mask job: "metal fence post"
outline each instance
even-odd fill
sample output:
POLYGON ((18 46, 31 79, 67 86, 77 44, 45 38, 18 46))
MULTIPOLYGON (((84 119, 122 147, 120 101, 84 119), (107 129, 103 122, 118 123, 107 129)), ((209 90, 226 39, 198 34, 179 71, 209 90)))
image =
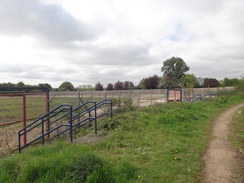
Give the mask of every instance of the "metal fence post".
MULTIPOLYGON (((22 105, 23 115, 23 127, 25 128, 27 124, 26 120, 27 122, 26 118, 27 120, 26 113, 26 95, 23 95, 23 105, 22 103, 23 107, 22 105)), ((24 131, 24 145, 28 144, 27 143, 27 139, 26 128, 24 131)))
POLYGON ((77 105, 80 106, 80 89, 78 89, 77 97, 78 103, 77 105))
POLYGON ((151 88, 150 93, 150 105, 152 105, 152 94, 153 90, 151 88))
MULTIPOLYGON (((104 112, 107 112, 107 104, 105 102, 104 107, 104 112)), ((104 100, 106 100, 106 89, 104 89, 104 100)))
POLYGON ((166 95, 165 102, 168 103, 168 89, 164 89, 166 90, 165 93, 166 91, 166 95))
POLYGON ((72 109, 73 109, 71 105, 70 108, 70 141, 72 144, 73 140, 73 124, 72 113, 72 109))
POLYGON ((118 107, 119 105, 119 109, 121 109, 121 90, 119 90, 118 94, 119 92, 119 101, 118 99, 119 102, 118 107))
POLYGON ((138 89, 138 101, 137 104, 139 108, 140 106, 140 89, 138 89))
POLYGON ((95 117, 94 124, 95 122, 94 126, 95 130, 95 134, 97 134, 97 107, 95 102, 94 104, 95 112, 94 110, 95 115, 94 113, 95 117))

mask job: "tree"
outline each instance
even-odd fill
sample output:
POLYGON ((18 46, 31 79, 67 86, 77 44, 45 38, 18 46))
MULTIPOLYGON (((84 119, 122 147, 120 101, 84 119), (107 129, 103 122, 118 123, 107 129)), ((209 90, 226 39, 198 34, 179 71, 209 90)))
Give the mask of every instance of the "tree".
POLYGON ((99 91, 103 90, 103 86, 99 81, 95 86, 95 90, 99 91))
POLYGON ((244 76, 242 76, 238 83, 237 82, 236 89, 242 93, 243 96, 244 92, 244 76))
POLYGON ((72 83, 67 81, 64 82, 60 85, 58 89, 60 90, 58 91, 74 91, 74 87, 72 83))
POLYGON ((186 87, 185 94, 189 95, 187 96, 190 97, 191 95, 195 95, 194 94, 193 88, 196 86, 197 82, 197 79, 194 74, 185 74, 182 79, 183 83, 184 83, 184 87, 186 87))
POLYGON ((25 86, 24 82, 21 81, 17 83, 16 86, 17 87, 24 87, 25 86))
POLYGON ((166 86, 170 88, 171 88, 181 87, 182 83, 181 80, 185 74, 190 69, 184 61, 183 59, 177 57, 173 57, 163 62, 163 66, 161 69, 161 70, 163 73, 163 78, 161 86, 166 86))
POLYGON ((149 76, 149 77, 145 79, 144 84, 145 88, 148 89, 157 89, 159 84, 159 80, 160 78, 156 75, 152 76, 149 76))
POLYGON ((195 85, 196 88, 200 88, 204 86, 204 78, 201 77, 197 77, 196 82, 196 87, 195 85))
POLYGON ((239 80, 236 78, 231 79, 227 78, 224 78, 224 79, 221 84, 223 86, 236 86, 234 85, 238 84, 239 80))
POLYGON ((160 79, 159 84, 159 88, 170 88, 168 89, 173 88, 177 88, 182 87, 182 85, 181 87, 182 83, 179 79, 174 77, 170 75, 166 75, 161 78, 160 79))
POLYGON ((197 79, 195 75, 193 74, 186 74, 183 76, 183 80, 182 78, 185 87, 188 88, 194 88, 195 87, 197 83, 197 79))
POLYGON ((219 85, 219 83, 217 79, 213 78, 204 78, 204 86, 205 88, 210 87, 218 87, 219 85))
POLYGON ((12 87, 16 86, 16 84, 9 82, 7 83, 0 83, 0 87, 12 87))
POLYGON ((79 84, 78 89, 83 90, 93 90, 94 88, 92 85, 88 84, 83 84, 85 85, 80 85, 79 84))
POLYGON ((129 90, 134 88, 134 84, 130 81, 125 81, 123 84, 123 89, 125 90, 129 90))
POLYGON ((49 88, 50 91, 52 88, 52 86, 50 84, 46 83, 40 83, 39 82, 38 87, 47 88, 49 88))
POLYGON ((145 84, 145 82, 146 78, 145 78, 141 79, 141 80, 137 87, 139 89, 146 89, 145 84))
POLYGON ((184 61, 183 59, 177 57, 173 57, 169 59, 168 58, 165 62, 164 60, 163 66, 160 70, 165 73, 162 75, 171 75, 171 76, 176 78, 181 79, 187 71, 189 71, 190 68, 187 65, 184 61))
POLYGON ((114 88, 112 83, 108 83, 106 90, 113 90, 114 88))
POLYGON ((123 86, 123 82, 119 81, 117 81, 114 85, 114 89, 117 90, 123 90, 124 89, 123 86))

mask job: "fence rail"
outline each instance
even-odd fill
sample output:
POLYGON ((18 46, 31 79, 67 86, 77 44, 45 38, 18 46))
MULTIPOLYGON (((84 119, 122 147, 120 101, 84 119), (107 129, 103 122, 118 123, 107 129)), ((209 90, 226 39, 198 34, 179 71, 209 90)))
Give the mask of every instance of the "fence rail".
MULTIPOLYGON (((167 102, 167 89, 142 89, 138 90, 115 90, 93 91, 66 91, 50 92, 50 98, 61 97, 71 97, 78 98, 78 99, 74 99, 74 101, 80 101, 79 99, 81 99, 85 101, 89 100, 114 99, 121 99, 119 100, 128 99, 132 99, 134 105, 139 107, 143 106, 147 106, 156 103, 162 103, 167 102)), ((205 95, 209 94, 214 96, 215 95, 220 91, 224 91, 228 94, 229 91, 234 90, 234 87, 221 87, 217 88, 200 88, 186 89, 182 89, 182 100, 184 101, 188 99, 197 95, 205 95)))

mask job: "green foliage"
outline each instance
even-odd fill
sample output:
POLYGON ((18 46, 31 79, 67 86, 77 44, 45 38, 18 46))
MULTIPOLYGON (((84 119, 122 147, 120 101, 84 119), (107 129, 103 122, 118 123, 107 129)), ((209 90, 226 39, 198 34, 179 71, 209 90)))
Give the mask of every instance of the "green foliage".
POLYGON ((76 88, 82 91, 90 91, 94 90, 94 87, 92 85, 88 84, 84 85, 80 85, 76 88))
POLYGON ((163 66, 161 69, 161 70, 163 73, 163 77, 160 83, 160 87, 163 88, 175 88, 182 87, 182 82, 181 80, 187 71, 189 71, 190 67, 187 66, 183 59, 177 57, 173 57, 163 62, 163 66))
POLYGON ((240 94, 241 92, 243 96, 244 94, 244 75, 239 81, 237 85, 236 86, 236 90, 240 92, 240 94))
POLYGON ((113 99, 113 105, 115 109, 115 111, 119 112, 134 111, 136 108, 134 104, 133 105, 133 100, 129 98, 130 99, 126 99, 127 98, 123 99, 113 99))
POLYGON ((182 83, 181 79, 174 77, 171 75, 165 75, 161 78, 160 79, 159 84, 159 88, 168 88, 166 89, 175 88, 181 88, 183 87, 183 83, 182 83))
POLYGON ((184 61, 184 60, 178 57, 173 57, 169 59, 167 59, 167 60, 163 62, 163 67, 161 69, 162 72, 164 72, 163 76, 164 75, 170 75, 174 77, 179 79, 183 77, 186 72, 190 69, 184 61))
POLYGON ((236 174, 239 175, 244 175, 244 169, 243 165, 244 161, 243 156, 244 158, 244 108, 242 107, 234 116, 230 125, 231 129, 230 138, 239 153, 238 164, 235 168, 236 174))
POLYGON ((48 182, 68 182, 66 183, 75 182, 105 183, 114 182, 129 182, 134 179, 135 169, 131 164, 126 162, 122 162, 117 165, 113 165, 104 160, 94 153, 90 147, 83 145, 73 145, 65 143, 55 143, 55 144, 43 146, 26 150, 22 154, 18 154, 4 159, 0 159, 0 182, 48 182))
POLYGON ((184 78, 182 79, 184 84, 186 88, 194 88, 196 86, 197 80, 196 76, 193 74, 186 74, 182 77, 184 78))
POLYGON ((72 83, 70 82, 66 81, 62 83, 58 88, 59 91, 74 91, 74 87, 72 83))
POLYGON ((146 78, 145 78, 141 79, 141 80, 138 85, 138 89, 146 89, 145 84, 145 82, 146 78))
POLYGON ((241 108, 234 116, 231 125, 231 134, 230 136, 235 145, 242 154, 244 155, 244 108, 241 108))
POLYGON ((17 87, 24 87, 25 86, 24 82, 21 81, 17 83, 16 86, 17 87))
POLYGON ((39 82, 38 87, 47 88, 49 88, 50 91, 52 88, 52 86, 50 84, 46 83, 40 83, 39 82))
POLYGON ((221 86, 225 87, 226 86, 234 86, 238 84, 239 80, 236 78, 230 78, 232 79, 228 78, 224 78, 223 82, 222 80, 221 82, 221 86))

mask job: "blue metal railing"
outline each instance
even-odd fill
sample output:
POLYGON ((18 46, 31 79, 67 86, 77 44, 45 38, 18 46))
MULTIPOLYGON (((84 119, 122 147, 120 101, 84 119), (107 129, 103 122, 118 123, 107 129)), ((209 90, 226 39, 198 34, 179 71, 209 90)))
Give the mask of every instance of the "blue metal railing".
POLYGON ((67 126, 71 127, 70 130, 70 138, 72 141, 72 106, 69 104, 62 104, 47 113, 25 127, 18 132, 18 136, 19 152, 21 152, 21 150, 29 145, 34 143, 41 139, 43 145, 45 142, 45 136, 50 134, 52 132, 63 126, 67 126), (62 113, 63 112, 65 113, 59 117, 52 122, 51 123, 53 123, 67 116, 69 116, 69 124, 62 124, 57 127, 54 129, 50 130, 50 124, 50 119, 57 116, 57 115, 62 113), (26 141, 26 137, 27 133, 39 126, 41 126, 41 135, 33 140, 27 143, 26 141), (24 136, 25 142, 23 146, 21 144, 21 136, 24 136), (46 131, 45 128, 45 124, 47 124, 46 131), (47 131, 46 133, 44 132, 47 131))
POLYGON ((73 140, 73 128, 77 127, 81 127, 88 123, 94 121, 94 126, 95 134, 97 134, 97 119, 105 115, 110 115, 112 119, 113 112, 112 114, 112 100, 108 99, 103 100, 97 103, 94 101, 90 101, 86 102, 79 106, 73 109, 70 104, 62 104, 39 118, 22 129, 18 133, 19 153, 24 148, 32 144, 37 143, 41 139, 42 144, 46 143, 45 142, 45 136, 47 136, 46 140, 50 140, 68 131, 69 129, 70 141, 71 143, 73 140), (41 125, 41 135, 27 143, 25 139, 24 145, 21 144, 21 137, 26 136, 28 132, 29 132, 41 125), (51 129, 51 125, 52 125, 63 119, 68 118, 69 123, 67 124, 63 123, 54 128, 51 129), (56 131, 63 127, 68 127, 55 135, 50 136, 52 132, 56 131), (101 112, 97 110, 103 106, 105 111, 106 108, 106 112, 101 112), (110 111, 105 107, 110 104, 110 111), (85 110, 81 111, 81 107, 85 107, 85 110), (45 128, 45 123, 46 125, 46 131, 45 128))
POLYGON ((195 95, 184 100, 187 102, 189 102, 193 103, 199 101, 206 100, 209 96, 211 98, 213 94, 206 94, 204 95, 199 94, 195 95))

